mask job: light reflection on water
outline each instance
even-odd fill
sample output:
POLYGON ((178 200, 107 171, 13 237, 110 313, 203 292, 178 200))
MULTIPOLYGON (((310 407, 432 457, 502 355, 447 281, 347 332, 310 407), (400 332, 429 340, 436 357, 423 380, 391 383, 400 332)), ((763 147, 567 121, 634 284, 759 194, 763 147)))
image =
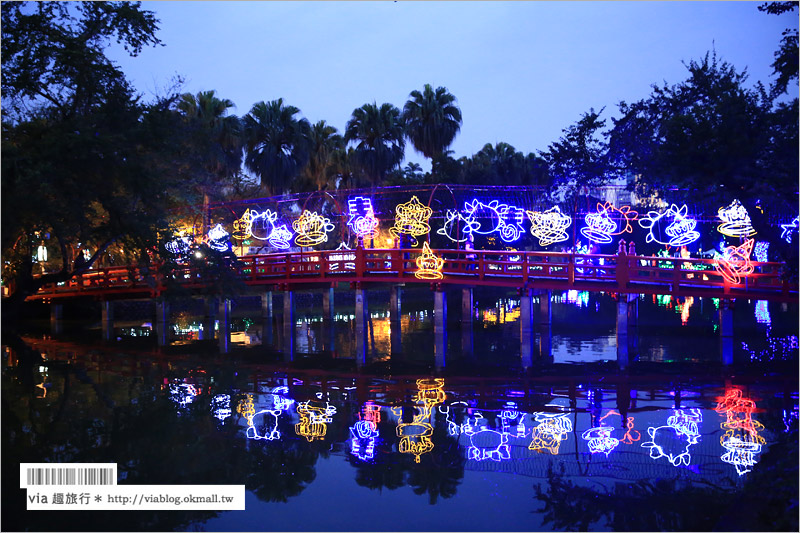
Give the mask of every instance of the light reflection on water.
MULTIPOLYGON (((342 530, 429 529, 444 513, 458 529, 473 529, 484 522, 462 522, 482 499, 495 505, 491 530, 536 530, 553 528, 553 519, 575 524, 592 500, 592 530, 608 527, 602 519, 610 501, 606 493, 617 484, 640 486, 636 501, 654 505, 660 489, 650 493, 646 483, 673 483, 673 504, 687 506, 690 498, 725 499, 734 505, 749 478, 774 463, 762 461, 786 432, 797 431, 797 383, 740 385, 718 379, 675 387, 674 378, 646 385, 626 376, 551 378, 431 376, 397 377, 282 369, 236 362, 205 364, 189 359, 173 362, 59 346, 40 345, 37 352, 46 354, 46 363, 32 368, 28 378, 18 356, 7 349, 2 392, 14 416, 34 428, 60 411, 62 419, 43 442, 26 444, 24 432, 4 431, 4 446, 16 451, 22 446, 37 459, 46 460, 55 454, 72 461, 101 456, 119 461, 119 470, 129 482, 147 483, 159 478, 165 463, 196 470, 194 482, 245 483, 249 495, 248 511, 220 513, 203 524, 209 530, 247 530, 257 517, 272 525, 293 523, 300 530, 342 530), (91 418, 93 439, 76 445, 91 418), (385 513, 357 512, 367 501, 385 513), (398 508, 415 517, 416 525, 404 517, 393 522, 398 508), (26 383, 51 391, 44 397, 36 396, 26 383), (307 512, 318 505, 325 497, 324 512, 307 512), (353 501, 352 494, 362 494, 366 500, 353 501)), ((107 529, 108 524, 98 519, 94 528, 107 529)))

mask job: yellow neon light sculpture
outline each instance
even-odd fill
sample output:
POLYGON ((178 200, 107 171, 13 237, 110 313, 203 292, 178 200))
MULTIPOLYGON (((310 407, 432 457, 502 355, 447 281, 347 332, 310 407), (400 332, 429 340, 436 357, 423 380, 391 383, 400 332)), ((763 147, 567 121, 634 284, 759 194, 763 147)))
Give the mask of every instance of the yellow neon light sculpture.
POLYGON ((740 284, 743 278, 754 272, 754 267, 750 260, 750 255, 752 251, 754 243, 754 239, 749 239, 741 246, 727 246, 722 256, 715 261, 714 266, 726 280, 734 284, 740 284))
POLYGON ((325 437, 327 428, 327 424, 332 422, 331 416, 337 413, 337 409, 326 402, 326 406, 324 407, 313 405, 308 401, 298 404, 297 409, 297 413, 300 417, 300 422, 294 425, 297 435, 305 437, 310 442, 325 437))
POLYGON ((539 239, 539 245, 545 247, 554 243, 566 241, 569 237, 565 230, 572 224, 572 218, 562 213, 557 205, 548 210, 543 212, 526 211, 527 216, 531 222, 531 234, 539 239))
POLYGON ((423 252, 415 261, 418 269, 415 273, 415 277, 419 279, 428 279, 433 280, 438 279, 442 279, 443 275, 441 271, 445 260, 437 257, 431 250, 427 242, 423 242, 423 252))
MULTIPOLYGON (((418 391, 414 398, 415 402, 422 405, 417 407, 418 412, 414 414, 413 421, 409 423, 400 422, 396 428, 396 433, 400 440, 398 447, 400 453, 409 453, 414 455, 416 464, 420 462, 420 456, 431 451, 435 447, 432 441, 433 427, 430 423, 430 419, 433 406, 444 401, 446 396, 443 390, 444 380, 440 378, 416 380, 418 391)), ((401 414, 398 408, 393 408, 393 412, 397 415, 401 414)))
POLYGON ((237 412, 250 422, 255 412, 253 397, 251 394, 247 394, 245 398, 240 401, 237 407, 237 412))
POLYGON ((300 246, 314 246, 322 243, 328 240, 328 233, 336 227, 328 219, 315 212, 304 210, 300 217, 292 223, 293 228, 296 232, 295 243, 300 246))
POLYGON ((551 455, 558 455, 561 442, 567 440, 568 434, 564 429, 564 422, 554 419, 548 419, 539 423, 539 425, 533 428, 531 432, 532 440, 527 449, 541 452, 543 450, 549 451, 551 455))
POLYGON ((739 200, 735 199, 729 206, 719 208, 718 212, 718 216, 722 221, 717 230, 724 235, 732 237, 747 237, 755 235, 757 232, 752 226, 750 217, 745 207, 741 204, 739 200))
POLYGON ((396 206, 395 225, 390 230, 393 235, 397 237, 401 234, 408 234, 416 237, 428 234, 430 230, 429 220, 433 212, 432 209, 420 203, 417 197, 414 195, 410 201, 396 206))
POLYGON ((239 240, 244 240, 251 237, 253 214, 249 208, 242 214, 242 216, 233 222, 233 230, 232 237, 239 240))

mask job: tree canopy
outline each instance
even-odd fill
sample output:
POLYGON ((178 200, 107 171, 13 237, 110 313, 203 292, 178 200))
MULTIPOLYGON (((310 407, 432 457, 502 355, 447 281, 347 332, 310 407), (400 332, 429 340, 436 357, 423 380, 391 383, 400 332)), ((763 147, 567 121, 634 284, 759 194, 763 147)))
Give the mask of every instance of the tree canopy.
POLYGON ((443 87, 438 87, 435 91, 430 84, 425 84, 422 92, 415 90, 410 93, 409 99, 404 105, 402 116, 407 136, 416 150, 431 159, 443 153, 452 142, 460 129, 462 121, 461 111, 456 104, 456 98, 443 87))
POLYGON ((66 280, 92 266, 97 259, 112 249, 119 258, 147 258, 147 251, 154 249, 162 232, 168 227, 167 213, 178 199, 191 202, 179 160, 180 144, 185 141, 179 115, 174 111, 175 96, 144 105, 133 91, 122 72, 102 53, 109 39, 116 38, 134 55, 144 46, 158 44, 156 18, 135 3, 120 2, 40 3, 33 5, 16 3, 2 6, 4 95, 2 179, 2 247, 5 262, 2 280, 14 283, 19 301, 45 283, 66 280), (59 270, 35 279, 34 247, 46 242, 51 248, 52 259, 61 265, 59 270))

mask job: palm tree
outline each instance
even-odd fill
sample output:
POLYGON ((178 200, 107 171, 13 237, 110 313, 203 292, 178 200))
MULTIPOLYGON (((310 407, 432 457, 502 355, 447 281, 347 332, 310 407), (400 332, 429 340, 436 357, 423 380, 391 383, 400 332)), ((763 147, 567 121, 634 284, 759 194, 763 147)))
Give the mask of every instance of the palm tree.
POLYGON ((459 131, 462 123, 462 117, 460 109, 456 106, 456 98, 443 87, 438 87, 435 91, 430 84, 425 84, 422 92, 415 90, 411 92, 403 110, 402 117, 406 130, 406 134, 416 150, 433 161, 442 156, 459 131))
POLYGON ((280 193, 288 189, 288 182, 297 176, 309 158, 309 137, 311 129, 309 121, 304 118, 294 118, 301 110, 291 105, 284 106, 282 98, 267 103, 263 102, 256 103, 244 118, 244 133, 246 154, 245 167, 260 177, 262 187, 270 194, 280 193))
POLYGON ((403 158, 405 145, 404 136, 404 130, 399 109, 391 104, 385 103, 379 107, 374 103, 365 105, 354 110, 351 118, 347 123, 345 133, 345 141, 356 143, 354 155, 355 162, 366 174, 374 186, 385 177, 386 173, 399 165, 403 158))
POLYGON ((322 120, 312 125, 309 136, 309 143, 310 155, 307 165, 303 168, 302 175, 304 179, 302 189, 307 190, 310 186, 320 191, 336 184, 331 181, 336 168, 335 153, 344 147, 343 137, 337 133, 337 129, 322 120))
POLYGON ((208 230, 208 215, 209 189, 220 182, 236 174, 241 169, 242 155, 241 121, 236 115, 227 115, 229 109, 235 107, 231 100, 216 98, 215 91, 200 91, 195 95, 187 92, 181 96, 177 104, 178 111, 182 114, 189 129, 189 134, 194 150, 199 172, 203 174, 201 178, 203 198, 203 234, 208 230))

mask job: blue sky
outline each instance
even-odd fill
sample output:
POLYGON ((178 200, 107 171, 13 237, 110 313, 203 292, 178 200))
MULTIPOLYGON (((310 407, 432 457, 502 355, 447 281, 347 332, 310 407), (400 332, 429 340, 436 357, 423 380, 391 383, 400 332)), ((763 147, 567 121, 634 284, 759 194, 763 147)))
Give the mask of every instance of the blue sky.
MULTIPOLYGON (((606 107, 603 117, 616 116, 616 103, 646 98, 653 83, 677 83, 687 76, 682 62, 701 58, 711 49, 740 70, 747 68, 751 82, 771 80, 771 65, 784 28, 798 26, 797 13, 778 16, 758 12, 759 2, 215 2, 141 2, 144 8, 154 11, 161 22, 158 34, 166 46, 148 49, 136 58, 129 58, 118 48, 110 52, 145 98, 165 89, 174 74, 185 77, 184 91, 216 90, 219 96, 234 101, 236 115, 245 115, 256 102, 279 98, 299 108, 312 123, 324 119, 342 132, 354 109, 368 102, 389 102, 401 109, 411 91, 429 83, 446 87, 457 99, 463 115, 462 130, 451 147, 457 157, 472 155, 485 144, 503 141, 526 153, 544 150, 587 110, 606 107)), ((406 158, 430 168, 429 162, 407 145, 406 158)))

